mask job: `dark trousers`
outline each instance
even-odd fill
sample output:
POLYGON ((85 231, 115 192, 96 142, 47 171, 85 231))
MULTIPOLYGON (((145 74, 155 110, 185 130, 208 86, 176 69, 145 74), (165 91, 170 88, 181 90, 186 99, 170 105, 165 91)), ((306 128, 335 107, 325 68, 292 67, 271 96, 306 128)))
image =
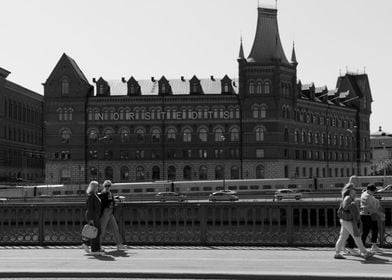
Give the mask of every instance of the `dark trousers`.
POLYGON ((378 225, 377 221, 373 221, 370 215, 361 215, 362 229, 362 241, 364 245, 366 244, 366 240, 368 235, 370 231, 372 231, 371 240, 372 243, 377 243, 378 233, 378 225))
POLYGON ((100 251, 101 247, 100 242, 100 236, 101 232, 100 228, 100 224, 99 220, 94 220, 94 226, 98 228, 98 233, 96 237, 96 238, 90 240, 91 251, 94 252, 100 251))

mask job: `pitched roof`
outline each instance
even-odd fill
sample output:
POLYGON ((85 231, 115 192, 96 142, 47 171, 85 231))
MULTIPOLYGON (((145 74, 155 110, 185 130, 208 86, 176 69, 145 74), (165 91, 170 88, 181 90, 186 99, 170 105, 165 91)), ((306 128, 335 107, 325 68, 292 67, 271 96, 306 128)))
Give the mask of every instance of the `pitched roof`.
POLYGON ((74 59, 73 59, 69 56, 64 53, 63 56, 65 56, 69 61, 72 66, 80 78, 86 82, 87 83, 89 83, 88 79, 86 77, 77 64, 74 59))

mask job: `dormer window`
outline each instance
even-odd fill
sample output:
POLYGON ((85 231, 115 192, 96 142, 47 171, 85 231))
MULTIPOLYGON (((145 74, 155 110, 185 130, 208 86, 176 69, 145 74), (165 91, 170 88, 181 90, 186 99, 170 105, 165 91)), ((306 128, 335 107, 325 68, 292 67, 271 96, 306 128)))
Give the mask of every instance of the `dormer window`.
POLYGON ((192 92, 194 93, 198 92, 198 84, 197 83, 193 83, 192 86, 192 92))
POLYGON ((131 84, 129 90, 131 95, 135 94, 136 93, 134 84, 131 84))
POLYGON ((101 84, 99 86, 99 95, 103 95, 104 93, 104 86, 105 85, 101 84))
POLYGON ((163 83, 162 82, 161 89, 162 94, 165 94, 166 92, 166 85, 167 84, 163 83))
POLYGON ((68 79, 63 79, 62 82, 62 95, 68 95, 69 93, 69 83, 68 79))
POLYGON ((223 90, 226 94, 227 93, 229 92, 229 84, 228 83, 224 83, 223 90))

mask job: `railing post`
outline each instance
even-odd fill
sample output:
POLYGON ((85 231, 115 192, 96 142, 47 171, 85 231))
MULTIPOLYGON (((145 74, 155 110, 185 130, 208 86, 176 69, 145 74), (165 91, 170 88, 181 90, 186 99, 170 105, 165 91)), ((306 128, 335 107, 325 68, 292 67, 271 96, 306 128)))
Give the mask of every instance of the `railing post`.
POLYGON ((293 232, 293 209, 291 204, 289 205, 287 205, 286 210, 287 211, 286 216, 287 222, 286 220, 287 234, 287 242, 289 246, 293 245, 294 241, 293 232))
POLYGON ((39 206, 37 205, 34 207, 39 207, 39 224, 38 239, 39 245, 42 246, 44 245, 44 207, 43 205, 39 206))
POLYGON ((199 208, 199 212, 200 218, 199 216, 200 224, 200 241, 201 245, 206 245, 207 241, 206 232, 207 228, 206 209, 206 205, 202 205, 198 204, 199 208))

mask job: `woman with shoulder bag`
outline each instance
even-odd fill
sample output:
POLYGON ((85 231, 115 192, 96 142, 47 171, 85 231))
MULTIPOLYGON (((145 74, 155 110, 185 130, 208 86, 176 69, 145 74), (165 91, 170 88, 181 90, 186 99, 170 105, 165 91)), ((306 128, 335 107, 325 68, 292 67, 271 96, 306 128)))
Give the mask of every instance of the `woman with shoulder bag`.
MULTIPOLYGON (((99 185, 97 181, 91 181, 86 191, 88 197, 86 202, 87 210, 86 214, 86 218, 89 224, 92 225, 98 229, 97 237, 90 239, 91 253, 93 255, 102 255, 103 253, 101 249, 100 242, 100 228, 101 206, 101 200, 97 194, 99 185)), ((81 244, 87 253, 90 253, 90 249, 86 243, 81 244)))
POLYGON ((373 253, 367 250, 364 246, 360 236, 360 231, 358 227, 358 222, 360 218, 358 206, 355 202, 355 198, 356 194, 354 189, 354 185, 349 183, 350 184, 346 184, 342 191, 342 198, 343 200, 339 208, 338 214, 340 219, 341 228, 339 237, 335 246, 335 250, 336 252, 334 256, 335 259, 345 259, 345 257, 341 255, 346 241, 350 234, 352 236, 358 248, 360 249, 361 255, 364 259, 367 259, 374 255, 373 253))

